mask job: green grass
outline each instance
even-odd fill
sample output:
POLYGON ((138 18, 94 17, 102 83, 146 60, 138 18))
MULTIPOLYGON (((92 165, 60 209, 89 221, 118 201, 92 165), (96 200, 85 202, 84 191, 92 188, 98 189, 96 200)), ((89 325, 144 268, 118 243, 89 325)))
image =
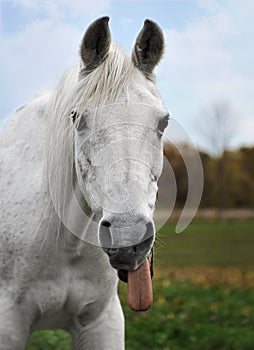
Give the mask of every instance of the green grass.
MULTIPOLYGON (((173 266, 203 266, 205 271, 205 266, 224 267, 250 267, 254 270, 254 220, 243 221, 195 222, 182 234, 174 233, 175 224, 168 224, 159 231, 156 246, 156 262, 158 273, 154 280, 154 302, 151 310, 146 313, 133 313, 127 306, 125 284, 120 284, 120 294, 126 318, 126 350, 224 350, 254 350, 254 289, 240 286, 216 285, 205 283, 198 285, 191 282, 173 280, 168 277, 167 268, 173 266)), ((37 332, 32 336, 27 350, 70 350, 70 338, 67 333, 55 331, 49 332, 37 332)))
POLYGON ((213 286, 202 287, 190 284, 180 283, 172 283, 167 286, 168 280, 160 279, 160 286, 157 282, 154 291, 155 298, 152 310, 142 315, 136 314, 130 311, 126 305, 125 294, 122 290, 122 296, 126 317, 126 350, 132 350, 150 349, 155 350, 186 350, 213 350, 253 350, 254 348, 254 291, 237 288, 233 288, 213 286))
POLYGON ((27 350, 70 350, 71 348, 71 340, 70 335, 66 332, 59 330, 55 330, 57 331, 40 331, 33 333, 33 334, 28 345, 27 350))
POLYGON ((156 263, 159 267, 178 266, 208 265, 224 267, 229 266, 254 266, 254 255, 253 251, 254 243, 254 220, 241 221, 228 221, 206 222, 193 222, 183 233, 175 234, 175 224, 167 224, 158 232, 155 251, 156 255, 156 263))

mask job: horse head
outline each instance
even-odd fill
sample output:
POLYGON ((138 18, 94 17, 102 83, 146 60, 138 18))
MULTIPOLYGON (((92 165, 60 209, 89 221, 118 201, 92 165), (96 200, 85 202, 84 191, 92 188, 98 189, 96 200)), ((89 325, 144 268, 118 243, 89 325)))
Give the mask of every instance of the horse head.
POLYGON ((131 58, 117 45, 111 42, 107 16, 94 21, 87 30, 81 44, 81 66, 79 74, 79 84, 86 87, 86 92, 72 112, 71 116, 74 127, 74 159, 79 185, 91 210, 99 215, 98 230, 98 240, 109 257, 111 265, 118 270, 136 270, 151 253, 155 237, 155 228, 153 220, 153 213, 155 205, 157 192, 157 182, 162 170, 163 154, 162 135, 168 121, 168 113, 155 86, 154 69, 161 59, 164 48, 164 39, 160 28, 152 21, 146 20, 143 27, 136 40, 131 58))

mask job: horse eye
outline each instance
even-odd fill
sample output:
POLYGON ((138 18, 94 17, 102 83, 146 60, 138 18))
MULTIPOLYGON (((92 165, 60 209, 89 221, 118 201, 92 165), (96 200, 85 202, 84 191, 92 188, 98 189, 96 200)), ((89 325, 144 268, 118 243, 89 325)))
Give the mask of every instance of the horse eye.
POLYGON ((71 111, 70 118, 71 118, 73 123, 75 123, 76 120, 78 116, 78 113, 76 109, 75 109, 71 111))
POLYGON ((157 126, 159 132, 162 134, 167 126, 168 126, 169 116, 169 114, 167 115, 162 119, 159 121, 158 126, 158 128, 157 126))
POLYGON ((156 174, 151 174, 151 178, 152 182, 157 182, 158 180, 158 176, 154 175, 156 174))

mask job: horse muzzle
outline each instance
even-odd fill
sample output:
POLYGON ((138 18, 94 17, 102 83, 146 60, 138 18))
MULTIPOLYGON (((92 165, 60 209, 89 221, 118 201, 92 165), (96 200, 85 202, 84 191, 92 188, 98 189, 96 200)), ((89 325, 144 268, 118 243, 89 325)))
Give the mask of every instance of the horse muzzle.
MULTIPOLYGON (((118 276, 120 280, 126 283, 128 283, 128 270, 124 269, 119 269, 118 272, 118 276)), ((150 265, 150 274, 152 280, 154 274, 153 265, 153 248, 151 248, 151 250, 150 254, 148 258, 150 265)), ((142 262, 141 264, 143 264, 142 262)))
POLYGON ((133 225, 129 226, 114 224, 113 220, 110 221, 103 218, 100 223, 99 228, 99 239, 104 252, 108 255, 111 266, 118 271, 118 276, 122 281, 127 282, 128 278, 128 271, 135 271, 144 263, 147 258, 149 258, 151 275, 153 275, 153 246, 155 234, 154 223, 150 220, 144 219, 140 219, 133 225))
POLYGON ((117 269, 119 279, 124 282, 128 283, 128 271, 134 271, 138 269, 144 262, 148 257, 150 264, 150 269, 151 279, 153 276, 153 247, 149 248, 148 252, 141 254, 137 253, 137 252, 151 242, 145 241, 139 245, 131 247, 126 248, 122 248, 114 250, 110 249, 103 249, 109 257, 110 263, 113 268, 117 269))

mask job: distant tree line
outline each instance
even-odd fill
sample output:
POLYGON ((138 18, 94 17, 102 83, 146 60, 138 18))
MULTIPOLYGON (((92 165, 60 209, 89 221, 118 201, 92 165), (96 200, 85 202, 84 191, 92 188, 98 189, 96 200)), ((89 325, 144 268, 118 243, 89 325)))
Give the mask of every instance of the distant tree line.
MULTIPOLYGON (((206 208, 210 207, 223 208, 254 208, 254 147, 244 147, 233 151, 224 151, 219 157, 212 156, 204 152, 200 152, 201 159, 204 173, 204 189, 200 207, 206 208)), ((188 191, 188 176, 186 167, 183 159, 177 147, 170 143, 164 144, 164 154, 173 170, 177 187, 176 207, 181 207, 184 205, 188 191)), ((159 181, 160 190, 159 193, 159 199, 166 208, 168 200, 168 195, 167 186, 169 186, 169 181, 164 170, 159 181)), ((191 149, 187 144, 185 148, 190 153, 191 149)))

